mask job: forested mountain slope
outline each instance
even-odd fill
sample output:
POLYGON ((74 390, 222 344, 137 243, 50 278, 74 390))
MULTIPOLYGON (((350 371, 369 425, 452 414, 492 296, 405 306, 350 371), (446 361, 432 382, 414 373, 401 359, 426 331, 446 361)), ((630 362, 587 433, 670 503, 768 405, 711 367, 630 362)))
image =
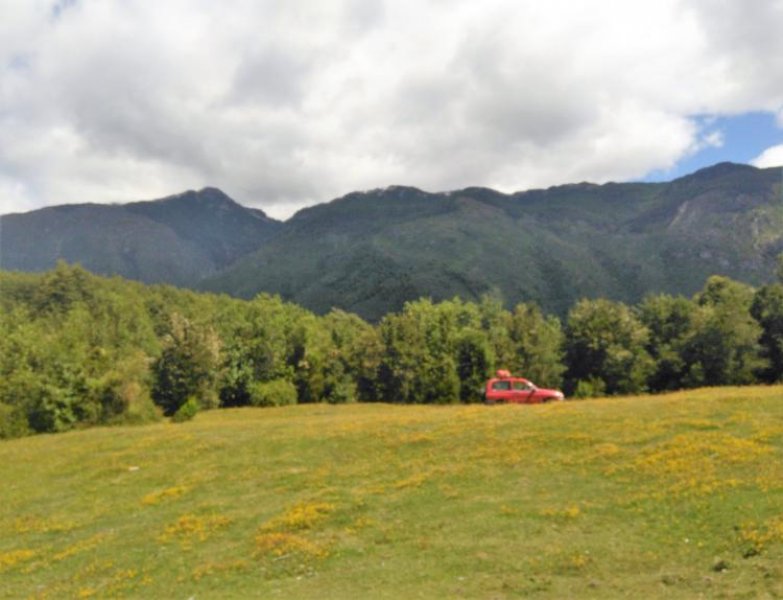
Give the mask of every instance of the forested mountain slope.
POLYGON ((56 206, 21 214, 2 216, 2 235, 0 239, 0 266, 7 270, 40 271, 52 268, 58 259, 80 264, 96 274, 118 275, 150 283, 159 282, 190 286, 259 247, 277 231, 282 224, 269 218, 261 211, 240 206, 218 189, 206 188, 197 192, 191 191, 159 200, 118 205, 89 204, 56 206))
POLYGON ((580 297, 605 297, 635 303, 648 292, 695 293, 711 274, 722 274, 754 284, 767 280, 774 271, 774 259, 783 247, 783 208, 779 169, 760 170, 746 165, 721 164, 669 183, 577 184, 505 195, 488 189, 474 188, 434 195, 414 188, 398 187, 351 194, 329 203, 302 210, 289 221, 279 236, 204 284, 206 288, 249 297, 262 290, 281 293, 285 297, 319 312, 337 306, 373 319, 400 307, 404 301, 424 296, 442 299, 456 295, 473 300, 486 293, 500 294, 509 304, 533 299, 548 310, 562 314, 580 297))
POLYGON ((284 224, 268 218, 260 211, 242 207, 218 190, 209 188, 156 201, 115 206, 93 205, 61 206, 2 218, 0 267, 12 270, 37 271, 51 268, 59 257, 100 274, 117 274, 147 282, 165 282, 248 297, 263 291, 275 293, 320 313, 336 306, 374 320, 401 307, 405 301, 423 297, 476 299, 487 292, 502 297, 507 305, 533 300, 550 312, 562 314, 580 297, 602 297, 634 303, 651 291, 693 295, 710 275, 721 274, 756 285, 771 279, 776 257, 783 248, 783 201, 780 170, 723 163, 666 183, 577 184, 506 194, 479 187, 437 194, 400 186, 355 193, 301 211, 284 224))

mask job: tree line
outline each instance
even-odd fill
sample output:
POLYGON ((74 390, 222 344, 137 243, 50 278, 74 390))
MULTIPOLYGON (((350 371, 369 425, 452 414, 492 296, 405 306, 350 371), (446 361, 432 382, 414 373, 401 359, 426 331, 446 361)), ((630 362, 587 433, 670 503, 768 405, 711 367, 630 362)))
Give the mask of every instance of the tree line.
POLYGON ((575 304, 564 319, 544 314, 535 304, 523 303, 508 310, 498 298, 487 296, 477 302, 416 300, 374 324, 339 309, 321 316, 265 293, 249 301, 92 275, 80 267, 61 263, 45 274, 0 273, 0 438, 39 432, 55 432, 97 424, 145 422, 167 416, 185 420, 200 410, 220 407, 267 406, 315 402, 471 403, 483 401, 483 384, 496 368, 509 369, 547 387, 560 387, 571 397, 646 393, 697 387, 777 382, 783 378, 783 285, 777 282, 757 289, 721 276, 711 277, 693 298, 652 294, 635 306, 602 299, 584 299, 575 304))

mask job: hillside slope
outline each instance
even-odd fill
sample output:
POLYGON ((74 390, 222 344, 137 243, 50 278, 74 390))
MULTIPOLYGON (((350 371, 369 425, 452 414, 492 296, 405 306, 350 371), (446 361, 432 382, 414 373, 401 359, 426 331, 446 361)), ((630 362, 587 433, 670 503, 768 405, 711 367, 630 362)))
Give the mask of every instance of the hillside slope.
POLYGON ((633 303, 649 292, 695 293, 710 274, 722 274, 754 284, 767 280, 774 271, 774 259, 783 247, 783 207, 779 169, 762 170, 742 165, 722 164, 665 184, 577 184, 505 195, 488 189, 474 188, 436 195, 413 188, 395 187, 354 194, 301 211, 290 220, 277 238, 205 283, 204 288, 249 297, 260 291, 271 291, 319 312, 336 306, 374 319, 399 308, 403 302, 426 295, 436 300, 459 296, 473 300, 486 293, 499 293, 509 304, 532 299, 550 311, 564 313, 579 297, 607 297, 633 303))
POLYGON ((783 392, 780 387, 711 389, 663 396, 506 407, 467 406, 311 405, 277 409, 236 409, 202 413, 191 423, 102 429, 0 442, 0 597, 216 598, 611 598, 780 597, 783 593, 783 392))
POLYGON ((206 188, 197 192, 191 191, 159 200, 118 205, 100 205, 90 204, 57 206, 21 214, 3 215, 0 242, 0 266, 6 270, 42 271, 52 268, 58 259, 79 264, 96 273, 106 275, 119 275, 149 283, 162 282, 190 286, 259 247, 277 232, 280 223, 269 218, 260 211, 240 206, 218 189, 206 188))

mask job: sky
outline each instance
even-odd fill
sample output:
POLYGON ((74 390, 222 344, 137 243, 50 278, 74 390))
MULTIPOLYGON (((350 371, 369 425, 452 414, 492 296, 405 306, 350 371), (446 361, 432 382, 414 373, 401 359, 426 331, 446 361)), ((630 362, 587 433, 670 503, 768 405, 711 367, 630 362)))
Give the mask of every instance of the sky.
POLYGON ((0 213, 20 212, 54 204, 152 199, 207 186, 217 186, 242 204, 260 208, 275 218, 287 218, 300 208, 355 191, 408 184, 436 192, 481 185, 507 192, 581 181, 664 181, 725 159, 765 167, 783 164, 783 0, 423 0, 0 0, 0 213))

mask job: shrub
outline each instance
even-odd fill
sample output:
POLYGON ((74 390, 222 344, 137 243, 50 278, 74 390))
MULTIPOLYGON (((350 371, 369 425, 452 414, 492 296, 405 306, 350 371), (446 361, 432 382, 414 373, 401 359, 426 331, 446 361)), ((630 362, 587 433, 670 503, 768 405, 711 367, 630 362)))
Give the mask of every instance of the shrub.
POLYGON ((29 423, 36 432, 60 432, 70 430, 79 420, 75 411, 75 400, 67 391, 51 385, 44 384, 39 387, 38 392, 31 400, 28 416, 29 423))
POLYGON ((593 377, 586 380, 582 380, 578 381, 572 396, 578 398, 593 398, 605 396, 606 392, 606 386, 603 379, 593 377))
POLYGON ((137 381, 125 381, 116 386, 111 388, 111 395, 117 395, 111 399, 123 407, 122 412, 110 413, 104 412, 104 422, 114 424, 139 424, 159 421, 162 416, 162 409, 154 404, 146 387, 137 381))
POLYGON ((199 403, 195 397, 191 396, 177 411, 172 417, 172 422, 179 423, 193 419, 199 410, 199 403))
POLYGON ((297 403, 297 391, 295 385, 290 381, 283 379, 277 379, 267 382, 254 382, 249 385, 250 404, 253 406, 265 407, 274 406, 283 406, 297 403))
POLYGON ((356 402, 356 384, 350 379, 346 377, 339 381, 331 382, 327 387, 325 396, 325 400, 331 404, 342 404, 356 402))

